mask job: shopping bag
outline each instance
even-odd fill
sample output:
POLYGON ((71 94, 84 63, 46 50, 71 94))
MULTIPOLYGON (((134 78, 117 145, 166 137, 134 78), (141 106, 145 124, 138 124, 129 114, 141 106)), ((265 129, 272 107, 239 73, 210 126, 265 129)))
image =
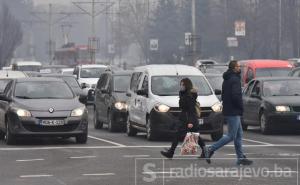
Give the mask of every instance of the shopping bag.
POLYGON ((188 132, 185 137, 181 148, 181 155, 194 155, 196 154, 198 149, 198 145, 199 133, 188 132))

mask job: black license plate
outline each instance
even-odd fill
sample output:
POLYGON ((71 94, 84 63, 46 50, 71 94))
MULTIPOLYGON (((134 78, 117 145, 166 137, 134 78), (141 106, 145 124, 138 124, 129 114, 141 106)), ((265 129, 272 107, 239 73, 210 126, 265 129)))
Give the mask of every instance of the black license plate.
POLYGON ((64 120, 41 120, 40 125, 45 126, 60 126, 65 124, 64 120))

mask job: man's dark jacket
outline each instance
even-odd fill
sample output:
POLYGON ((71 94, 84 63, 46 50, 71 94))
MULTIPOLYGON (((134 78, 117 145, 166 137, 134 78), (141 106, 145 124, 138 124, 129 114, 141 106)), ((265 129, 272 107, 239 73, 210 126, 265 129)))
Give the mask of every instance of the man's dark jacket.
POLYGON ((243 112, 242 90, 241 87, 241 78, 240 73, 236 73, 231 70, 227 70, 223 75, 223 79, 224 79, 222 87, 222 91, 223 111, 223 115, 226 116, 242 116, 243 112))

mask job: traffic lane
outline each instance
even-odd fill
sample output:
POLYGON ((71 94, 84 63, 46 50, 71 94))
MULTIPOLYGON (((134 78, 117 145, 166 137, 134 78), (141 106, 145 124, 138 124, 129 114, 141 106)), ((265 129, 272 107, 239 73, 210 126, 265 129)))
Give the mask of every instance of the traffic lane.
MULTIPOLYGON (((45 151, 46 150, 39 150, 35 152, 29 151, 18 152, 14 151, 0 152, 1 172, 1 181, 8 185, 31 184, 41 184, 45 185, 62 184, 97 184, 104 181, 108 184, 125 184, 132 185, 135 181, 135 169, 138 172, 144 171, 145 166, 139 166, 149 163, 155 164, 155 168, 151 168, 149 172, 158 172, 162 171, 169 172, 171 168, 178 168, 187 169, 192 165, 197 169, 222 168, 228 168, 235 167, 235 157, 226 155, 233 151, 233 147, 226 147, 215 154, 210 166, 203 160, 199 160, 194 157, 187 157, 177 156, 172 160, 162 160, 159 152, 162 148, 130 148, 98 149, 61 149, 45 151), (21 162, 16 162, 16 160, 33 158, 38 156, 36 154, 45 159, 43 161, 21 162), (163 161, 165 162, 165 169, 159 169, 163 161), (46 176, 35 177, 39 175, 44 175, 46 176), (86 158, 80 158, 86 156, 86 158)), ((200 177, 187 178, 171 179, 165 183, 174 184, 182 184, 183 182, 193 184, 200 181, 210 182, 212 184, 220 184, 238 182, 236 178, 225 178, 215 179, 200 177)), ((276 162, 268 160, 263 156, 258 159, 254 159, 254 168, 270 167, 270 171, 276 162)), ((294 171, 296 162, 283 160, 277 160, 278 166, 282 166, 291 167, 294 171)), ((262 184, 279 184, 272 181, 265 180, 265 178, 254 178, 250 182, 265 182, 262 184)), ((248 184, 248 179, 242 184, 248 184)), ((150 184, 143 182, 139 182, 139 184, 150 184)), ((268 150, 268 148, 262 148, 261 150, 268 150)), ((138 176, 146 174, 137 173, 138 176)), ((288 184, 293 184, 291 179, 288 184)), ((180 152, 177 149, 177 154, 180 152)))

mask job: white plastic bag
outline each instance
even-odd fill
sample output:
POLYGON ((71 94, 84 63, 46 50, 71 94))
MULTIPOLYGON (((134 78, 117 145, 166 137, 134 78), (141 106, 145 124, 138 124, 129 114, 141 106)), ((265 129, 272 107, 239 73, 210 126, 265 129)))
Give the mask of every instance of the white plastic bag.
POLYGON ((198 145, 199 133, 188 132, 185 137, 184 140, 183 145, 182 143, 181 152, 180 150, 181 155, 195 155, 197 152, 199 146, 198 145))

